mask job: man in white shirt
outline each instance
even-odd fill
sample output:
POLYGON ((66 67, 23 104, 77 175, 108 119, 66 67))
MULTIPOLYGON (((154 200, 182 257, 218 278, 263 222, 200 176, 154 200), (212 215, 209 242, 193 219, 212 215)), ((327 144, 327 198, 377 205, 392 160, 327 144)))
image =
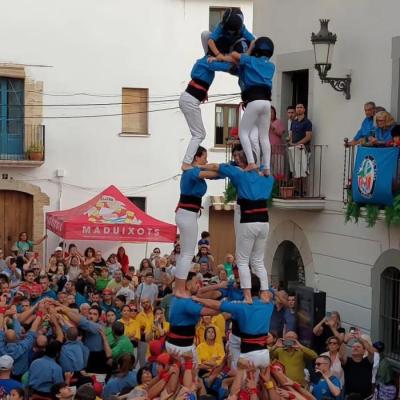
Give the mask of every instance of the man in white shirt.
POLYGON ((117 291, 116 296, 122 295, 126 297, 126 301, 128 304, 135 299, 135 292, 134 288, 132 284, 132 277, 128 275, 122 278, 122 280, 121 284, 122 284, 121 288, 117 291))

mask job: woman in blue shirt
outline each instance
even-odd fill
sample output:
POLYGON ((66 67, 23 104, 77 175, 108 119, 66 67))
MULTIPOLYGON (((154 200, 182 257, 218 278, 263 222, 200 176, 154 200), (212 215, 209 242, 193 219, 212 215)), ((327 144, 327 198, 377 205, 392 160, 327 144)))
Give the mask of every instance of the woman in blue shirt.
POLYGON ((387 143, 392 140, 391 131, 395 124, 395 121, 391 114, 385 111, 380 111, 375 115, 375 119, 377 127, 375 131, 375 136, 368 139, 372 144, 383 143, 387 143))
POLYGON ((202 198, 205 194, 207 190, 207 185, 204 179, 212 179, 218 177, 218 173, 211 171, 202 171, 200 167, 207 164, 207 152, 205 148, 199 146, 192 162, 191 168, 183 172, 181 179, 180 188, 181 192, 179 202, 177 206, 175 219, 180 233, 180 241, 181 251, 176 260, 175 285, 175 296, 180 297, 188 297, 185 288, 185 284, 195 251, 197 242, 198 228, 198 215, 201 208, 202 198))

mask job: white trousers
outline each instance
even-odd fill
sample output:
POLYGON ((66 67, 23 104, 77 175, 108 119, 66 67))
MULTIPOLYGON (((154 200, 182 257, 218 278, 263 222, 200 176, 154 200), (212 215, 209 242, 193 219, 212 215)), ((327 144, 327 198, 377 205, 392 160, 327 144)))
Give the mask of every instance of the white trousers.
POLYGON ((210 31, 203 31, 201 34, 201 41, 204 51, 205 54, 209 53, 208 52, 208 41, 210 37, 211 33, 210 31))
POLYGON ((237 363, 240 357, 240 347, 241 341, 240 337, 237 336, 233 334, 231 334, 229 338, 228 345, 229 350, 231 357, 231 368, 236 369, 237 367, 237 363))
POLYGON ((240 279, 240 284, 242 289, 247 289, 251 288, 251 275, 249 265, 251 265, 252 271, 260 280, 261 290, 268 290, 269 286, 268 281, 268 275, 264 263, 264 254, 269 231, 269 223, 257 222, 250 223, 236 223, 236 258, 240 279))
POLYGON ((256 368, 266 368, 270 363, 270 357, 268 348, 263 350, 258 350, 240 354, 240 358, 247 360, 252 362, 256 368))
POLYGON ((196 348, 194 345, 181 347, 170 343, 167 340, 165 343, 166 352, 172 355, 176 354, 181 356, 187 352, 191 352, 193 356, 193 362, 198 365, 198 360, 196 348))
POLYGON ((179 279, 187 279, 187 275, 191 268, 193 258, 195 253, 198 233, 198 213, 179 208, 176 212, 175 219, 180 235, 180 243, 181 251, 176 260, 176 266, 175 277, 179 279))
POLYGON ((206 136, 206 132, 204 126, 201 113, 200 105, 200 101, 185 91, 181 94, 179 102, 179 106, 181 110, 184 115, 190 130, 192 136, 191 138, 184 157, 183 162, 188 164, 192 163, 198 148, 206 136))
POLYGON ((247 158, 248 163, 255 163, 252 151, 251 133, 255 126, 258 130, 258 138, 260 149, 262 153, 262 158, 261 160, 266 169, 270 169, 271 146, 269 139, 269 129, 270 123, 271 103, 267 100, 256 100, 248 103, 243 114, 240 124, 239 133, 240 141, 247 158))
POLYGON ((292 146, 288 148, 289 162, 290 170, 292 173, 294 178, 303 178, 309 176, 309 166, 310 152, 306 151, 305 147, 292 146))
POLYGON ((250 134, 250 139, 252 151, 256 158, 255 159, 257 165, 260 166, 261 162, 261 153, 259 137, 258 132, 258 127, 254 126, 251 131, 250 134))

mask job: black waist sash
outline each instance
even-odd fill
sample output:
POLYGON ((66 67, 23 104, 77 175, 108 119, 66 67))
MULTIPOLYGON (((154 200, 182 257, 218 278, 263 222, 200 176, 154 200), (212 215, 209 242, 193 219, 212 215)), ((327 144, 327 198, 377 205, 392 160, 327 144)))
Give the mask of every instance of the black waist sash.
POLYGON ((193 345, 194 341, 195 333, 195 325, 183 326, 172 326, 171 324, 169 334, 168 332, 166 341, 171 344, 181 347, 187 347, 193 345))
POLYGON ((267 204, 267 199, 258 200, 238 199, 237 203, 238 203, 240 207, 241 215, 240 223, 262 222, 265 223, 269 221, 269 218, 267 204))
POLYGON ((253 351, 264 350, 267 348, 267 339, 268 333, 263 334, 261 333, 253 335, 251 334, 246 334, 241 332, 240 331, 239 336, 241 339, 241 343, 240 347, 241 353, 248 353, 253 351))
POLYGON ((180 197, 179 202, 176 209, 181 208, 190 211, 195 212, 199 212, 201 208, 202 199, 201 197, 191 196, 181 194, 180 197))
POLYGON ((205 101, 207 98, 208 94, 208 90, 210 86, 209 84, 199 79, 193 79, 188 85, 185 91, 197 99, 201 102, 205 101))
POLYGON ((270 87, 265 85, 266 86, 252 86, 243 91, 241 96, 244 103, 248 103, 252 101, 259 100, 271 100, 271 89, 270 87))

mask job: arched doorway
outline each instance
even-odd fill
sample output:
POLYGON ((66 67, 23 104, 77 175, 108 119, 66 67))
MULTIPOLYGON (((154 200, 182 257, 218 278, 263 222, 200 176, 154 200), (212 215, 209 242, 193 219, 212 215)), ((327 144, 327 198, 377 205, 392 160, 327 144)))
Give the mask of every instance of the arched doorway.
MULTIPOLYGON (((23 181, 11 179, 0 179, 0 248, 4 248, 6 256, 8 255, 20 232, 27 231, 28 237, 32 240, 38 240, 45 234, 44 217, 44 207, 49 205, 49 198, 46 194, 42 192, 40 187, 23 181)), ((44 243, 34 249, 43 253, 44 247, 44 243)))
POLYGON ((285 240, 280 243, 276 250, 273 260, 272 267, 272 282, 279 282, 281 286, 287 289, 290 287, 301 285, 305 286, 305 270, 303 260, 299 250, 294 243, 288 240, 285 240))
POLYGON ((0 190, 0 221, 3 221, 0 225, 0 246, 3 250, 5 255, 11 255, 11 251, 14 244, 18 239, 19 232, 27 232, 28 238, 32 238, 33 230, 33 196, 27 193, 16 191, 0 190))

